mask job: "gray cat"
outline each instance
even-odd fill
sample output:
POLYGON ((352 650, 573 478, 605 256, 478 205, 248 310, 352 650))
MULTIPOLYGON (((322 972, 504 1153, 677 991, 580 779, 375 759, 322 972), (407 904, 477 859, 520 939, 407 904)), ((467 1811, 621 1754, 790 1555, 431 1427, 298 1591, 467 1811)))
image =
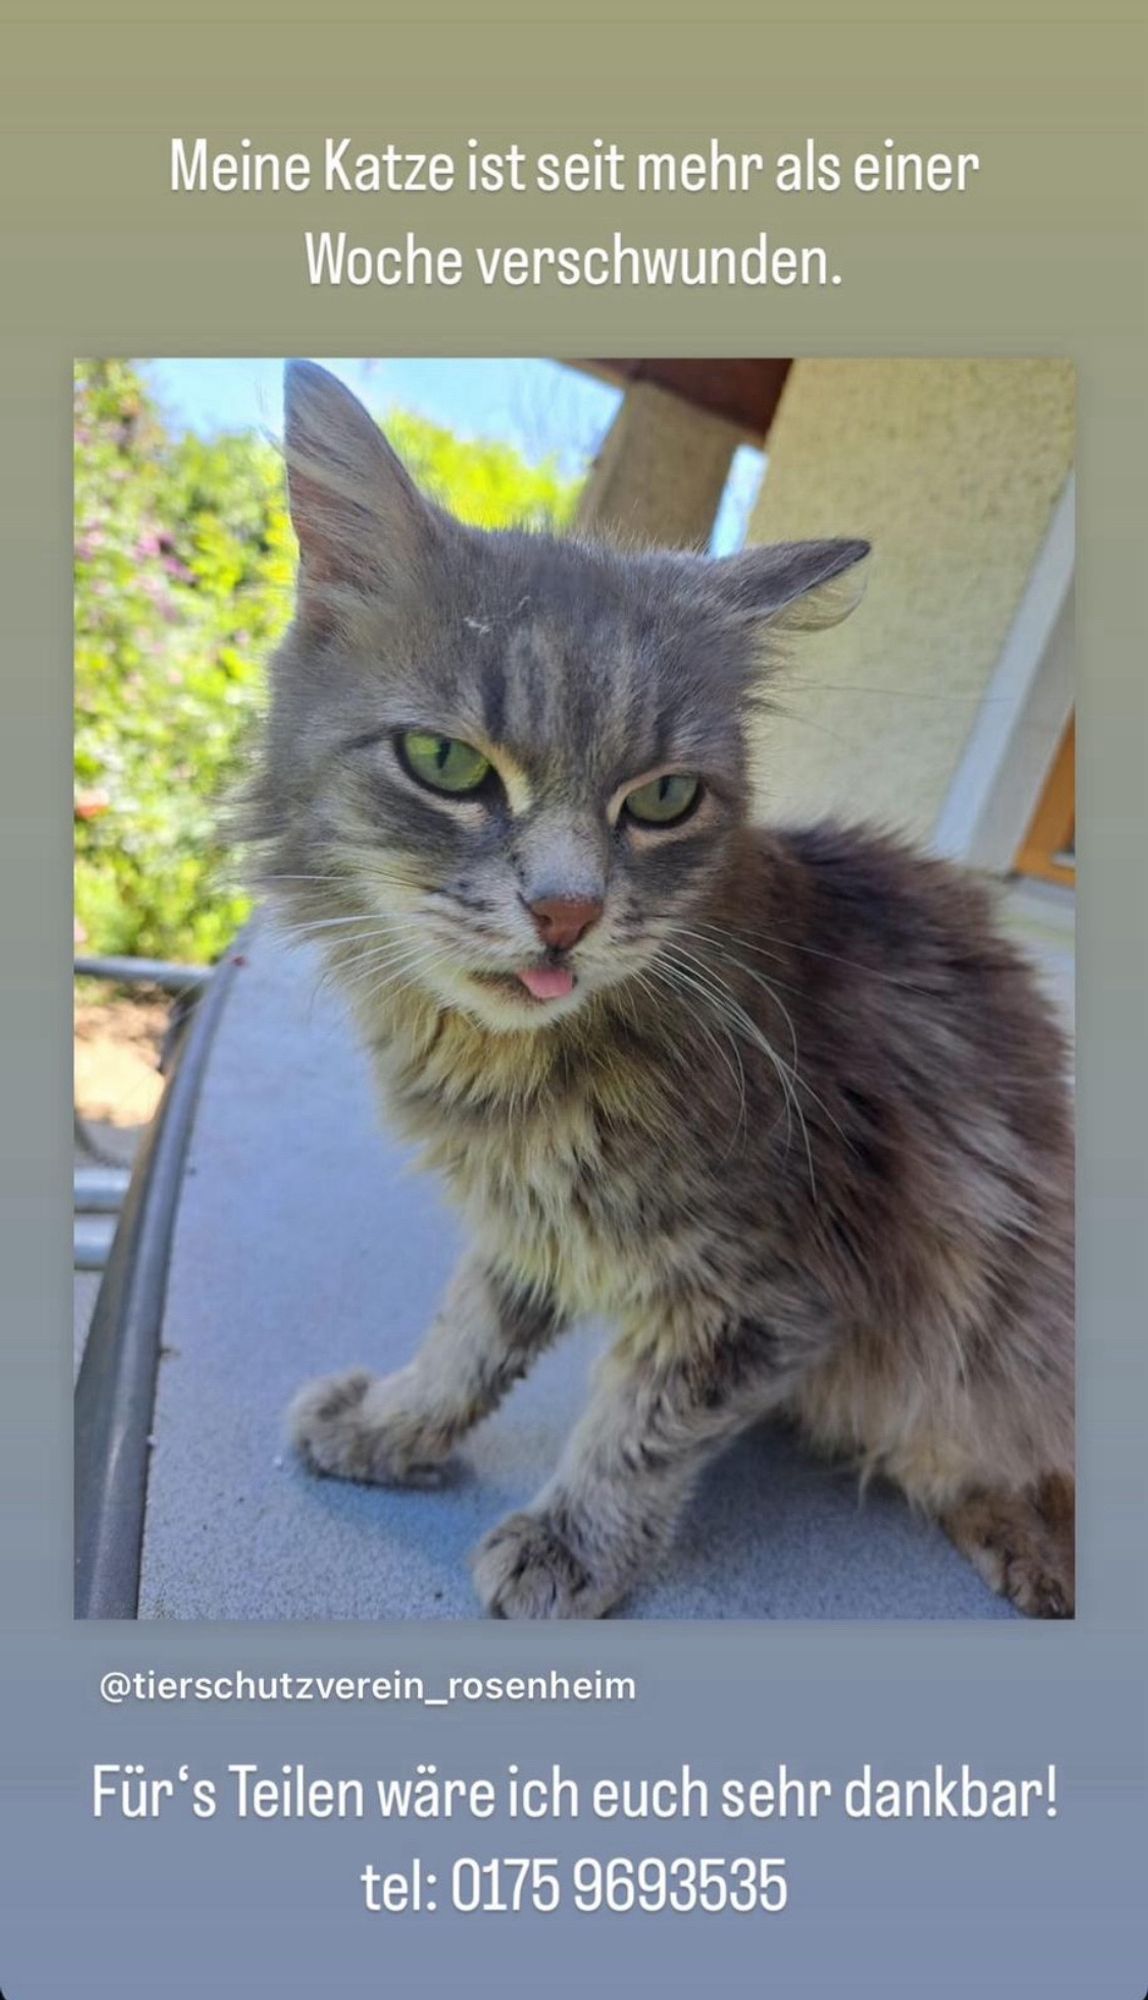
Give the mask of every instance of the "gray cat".
POLYGON ((751 824, 746 730, 770 683, 773 632, 836 622, 858 601, 866 543, 842 540, 757 548, 724 560, 464 528, 420 496, 366 411, 320 368, 288 368, 286 442, 291 506, 301 553, 296 619, 273 665, 273 701, 252 802, 269 885, 295 931, 315 938, 346 986, 395 1123, 445 1179, 474 1243, 411 1364, 384 1380, 359 1371, 309 1385, 292 1409, 296 1444, 317 1473, 376 1482, 432 1482, 457 1444, 576 1316, 604 1314, 618 1329, 587 1408, 545 1490, 486 1535, 474 1562, 480 1600, 502 1617, 590 1617, 604 1614, 660 1559, 702 1466, 736 1434, 772 1412, 796 1420, 816 1443, 892 1480, 946 1527, 993 1587, 1036 1616, 1073 1614, 1072 1144, 1063 1044, 1021 956, 995 932, 985 891, 968 876, 877 834, 825 824, 794 832, 751 824))

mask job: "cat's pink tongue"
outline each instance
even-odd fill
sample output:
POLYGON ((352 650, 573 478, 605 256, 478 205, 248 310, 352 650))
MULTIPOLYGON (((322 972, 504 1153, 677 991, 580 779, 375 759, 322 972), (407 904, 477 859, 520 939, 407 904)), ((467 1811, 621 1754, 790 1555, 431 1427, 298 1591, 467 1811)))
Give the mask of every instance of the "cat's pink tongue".
POLYGON ((537 1000, 551 1000, 568 996, 574 989, 574 975, 569 969, 562 967, 546 967, 519 971, 516 977, 537 1000))

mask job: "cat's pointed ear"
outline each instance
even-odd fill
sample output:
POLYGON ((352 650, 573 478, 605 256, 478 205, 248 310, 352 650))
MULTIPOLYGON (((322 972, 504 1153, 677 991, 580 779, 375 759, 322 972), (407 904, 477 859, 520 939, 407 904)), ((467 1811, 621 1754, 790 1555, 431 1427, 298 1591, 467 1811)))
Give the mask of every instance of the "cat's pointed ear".
POLYGON ((310 588, 370 581, 376 587, 410 573, 442 517, 424 500, 372 417, 354 395, 328 371, 309 361, 293 360, 286 363, 284 390, 284 443, 290 512, 300 549, 300 596, 304 601, 310 588))
POLYGON ((870 543, 857 539, 794 542, 750 548, 712 564, 724 601, 739 616, 787 631, 818 630, 838 624, 856 608, 866 588, 870 543))

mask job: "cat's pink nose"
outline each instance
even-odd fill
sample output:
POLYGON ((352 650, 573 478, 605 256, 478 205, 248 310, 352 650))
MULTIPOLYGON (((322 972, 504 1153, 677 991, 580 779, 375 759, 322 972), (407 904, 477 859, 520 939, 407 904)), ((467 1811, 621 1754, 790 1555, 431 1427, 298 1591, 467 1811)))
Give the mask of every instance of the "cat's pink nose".
POLYGON ((574 946, 602 914, 603 904, 597 897, 545 897, 528 905, 541 939, 547 946, 557 949, 568 949, 574 946))

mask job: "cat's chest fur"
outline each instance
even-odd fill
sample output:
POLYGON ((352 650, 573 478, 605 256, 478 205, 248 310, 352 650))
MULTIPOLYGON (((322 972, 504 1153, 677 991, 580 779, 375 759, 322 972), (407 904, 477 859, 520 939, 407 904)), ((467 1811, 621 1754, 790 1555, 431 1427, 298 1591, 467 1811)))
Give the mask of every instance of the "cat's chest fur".
POLYGON ((424 1163, 441 1175, 481 1245, 526 1282, 548 1289, 570 1314, 619 1313, 641 1309, 675 1269, 684 1279, 697 1248, 686 1165, 668 1139, 681 1119, 664 1077, 604 1049, 571 1061, 521 1037, 490 1038, 452 1020, 431 1035, 401 1030, 373 1038, 376 1067, 390 1117, 419 1145, 424 1163))

